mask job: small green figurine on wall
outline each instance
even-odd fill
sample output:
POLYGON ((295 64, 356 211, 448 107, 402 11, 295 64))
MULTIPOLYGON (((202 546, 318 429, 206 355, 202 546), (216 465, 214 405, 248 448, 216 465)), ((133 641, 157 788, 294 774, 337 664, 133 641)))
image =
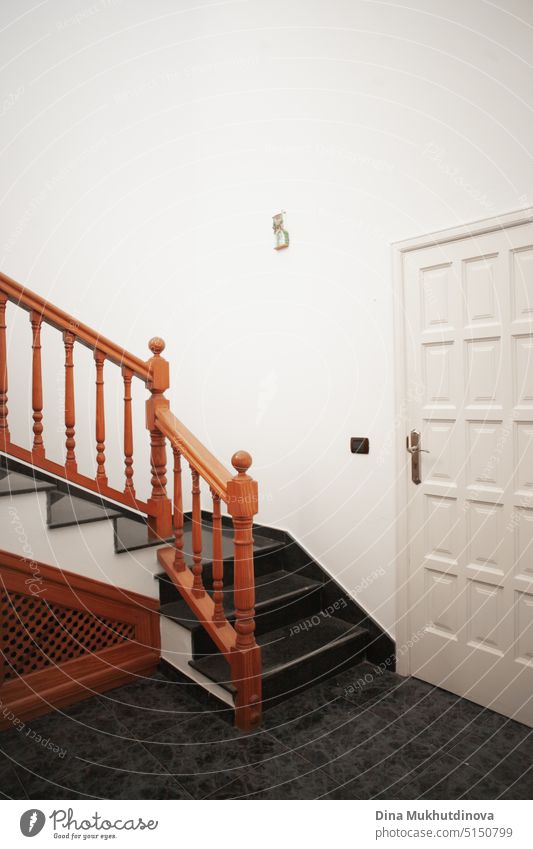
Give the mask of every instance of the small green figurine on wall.
POLYGON ((282 210, 281 212, 274 215, 273 218, 273 229, 276 243, 274 249, 279 250, 289 247, 289 235, 284 220, 285 212, 282 210))

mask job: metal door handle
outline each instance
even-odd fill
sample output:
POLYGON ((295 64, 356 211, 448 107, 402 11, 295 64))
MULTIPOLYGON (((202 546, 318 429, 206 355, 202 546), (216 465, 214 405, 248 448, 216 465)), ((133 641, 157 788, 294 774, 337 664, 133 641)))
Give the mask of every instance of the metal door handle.
POLYGON ((407 437, 406 440, 406 446, 407 450, 411 455, 411 474, 413 483, 417 484, 421 484, 420 471, 420 459, 419 455, 422 453, 431 453, 426 449, 422 449, 420 441, 421 435, 419 431, 413 429, 407 437))

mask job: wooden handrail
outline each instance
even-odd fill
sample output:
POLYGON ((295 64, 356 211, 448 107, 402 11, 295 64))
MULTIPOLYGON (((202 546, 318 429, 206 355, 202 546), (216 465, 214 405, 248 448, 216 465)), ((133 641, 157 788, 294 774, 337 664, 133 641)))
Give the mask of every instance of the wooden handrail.
MULTIPOLYGON (((220 482, 234 527, 233 598, 235 621, 233 626, 226 618, 223 607, 223 593, 222 528, 220 510, 220 496, 212 486, 213 512, 212 534, 213 538, 213 598, 207 593, 202 577, 202 527, 200 505, 199 471, 195 466, 196 458, 201 455, 204 463, 213 456, 193 436, 194 446, 188 441, 192 435, 159 400, 162 409, 161 420, 169 432, 174 454, 174 507, 175 547, 158 551, 160 562, 186 602, 229 663, 232 681, 236 689, 236 724, 243 730, 251 730, 260 724, 262 707, 261 650, 255 639, 255 587, 253 545, 253 518, 258 508, 258 484, 247 474, 253 460, 246 451, 236 452, 232 458, 232 464, 237 473, 228 480, 225 486, 220 482), (192 482, 192 541, 193 563, 191 570, 186 565, 183 548, 183 519, 180 463, 181 459, 180 438, 189 452, 192 482)), ((159 424, 159 413, 151 411, 159 424)))
POLYGON ((116 344, 37 294, 0 272, 0 290, 4 292, 8 299, 29 312, 34 312, 42 317, 45 322, 62 331, 66 331, 75 334, 77 340, 92 350, 97 349, 103 353, 107 359, 118 365, 130 369, 134 374, 145 382, 150 381, 150 371, 147 363, 116 344))
MULTIPOLYGON (((32 291, 0 272, 0 290, 12 301, 34 315, 35 319, 41 318, 47 323, 64 332, 69 332, 82 344, 120 366, 131 371, 146 383, 152 381, 152 367, 147 363, 119 346, 32 291)), ((223 501, 227 502, 227 484, 233 475, 168 408, 156 408, 156 420, 158 428, 181 453, 223 501)))
POLYGON ((209 486, 224 502, 228 503, 228 482, 232 479, 232 474, 168 408, 162 407, 156 410, 155 416, 157 425, 160 430, 169 440, 172 446, 176 447, 185 458, 196 470, 209 486))
MULTIPOLYGON (((0 450, 13 457, 139 511, 147 516, 152 530, 164 538, 170 536, 169 517, 170 502, 163 487, 158 490, 159 500, 144 501, 137 497, 133 481, 133 442, 131 404, 131 380, 134 376, 142 381, 152 393, 154 384, 154 358, 145 361, 125 350, 44 298, 0 272, 0 450), (9 301, 29 314, 32 331, 32 380, 33 444, 28 448, 12 441, 8 421, 8 367, 6 304, 9 301), (65 400, 64 417, 66 454, 62 463, 49 458, 46 448, 46 399, 43 392, 41 349, 41 329, 43 322, 62 333, 65 352, 65 400), (95 438, 97 473, 94 478, 79 470, 76 455, 76 424, 74 371, 76 358, 75 351, 78 342, 93 351, 96 370, 96 417, 95 438), (105 418, 104 373, 106 362, 121 367, 125 383, 124 404, 124 445, 125 483, 123 491, 109 484, 105 466, 105 418)), ((164 436, 158 439, 164 443, 164 436)))
POLYGON ((237 474, 231 473, 170 410, 165 393, 170 384, 168 362, 161 355, 165 348, 165 341, 155 336, 148 343, 152 356, 144 362, 36 294, 0 272, 0 451, 142 512, 146 515, 149 536, 162 542, 174 535, 175 547, 158 552, 160 560, 182 596, 227 659, 237 694, 235 704, 237 725, 245 731, 258 726, 261 718, 261 650, 255 639, 255 589, 252 522, 258 510, 258 485, 248 473, 253 458, 245 451, 237 451, 230 460, 237 474), (33 446, 26 448, 12 442, 8 422, 8 374, 6 304, 8 300, 29 312, 32 331, 32 382, 33 446), (40 330, 43 321, 62 332, 65 352, 65 452, 63 464, 49 460, 46 451, 43 420, 43 391, 40 330), (91 479, 79 471, 76 453, 75 350, 77 341, 91 349, 95 364, 95 423, 96 475, 91 479), (105 367, 107 360, 120 367, 124 384, 124 488, 122 492, 109 485, 106 463, 105 420, 105 367), (131 383, 133 375, 143 380, 150 394, 146 404, 146 427, 150 435, 151 495, 145 503, 137 498, 133 478, 133 439, 131 383), (234 625, 226 619, 223 602, 224 570, 221 501, 225 502, 233 525, 234 553, 233 565, 234 625), (213 599, 203 579, 201 482, 208 484, 213 506, 213 599), (184 550, 181 456, 189 463, 192 485, 192 571, 188 568, 184 550), (174 457, 174 495, 172 503, 167 493, 167 439, 171 444, 174 457))
POLYGON ((174 548, 158 552, 160 561, 182 596, 229 663, 232 681, 236 689, 236 724, 243 730, 250 730, 260 725, 262 708, 261 651, 255 639, 255 587, 253 541, 253 521, 258 509, 258 484, 248 474, 253 458, 245 451, 238 451, 230 458, 236 474, 232 474, 170 410, 164 394, 169 385, 169 366, 161 354, 166 346, 162 339, 154 338, 148 343, 153 355, 149 363, 152 377, 149 385, 151 397, 146 404, 146 423, 151 435, 152 453, 152 499, 148 502, 160 527, 171 526, 171 514, 160 500, 161 482, 166 485, 166 462, 161 452, 160 439, 168 438, 172 446, 174 457, 174 548), (234 627, 226 618, 222 602, 223 573, 220 499, 225 502, 233 524, 234 533, 233 588, 235 619, 234 627), (201 499, 200 479, 208 484, 213 502, 213 599, 207 592, 203 578, 201 499), (187 568, 183 548, 183 507, 181 469, 181 456, 189 462, 192 482, 192 570, 187 568))

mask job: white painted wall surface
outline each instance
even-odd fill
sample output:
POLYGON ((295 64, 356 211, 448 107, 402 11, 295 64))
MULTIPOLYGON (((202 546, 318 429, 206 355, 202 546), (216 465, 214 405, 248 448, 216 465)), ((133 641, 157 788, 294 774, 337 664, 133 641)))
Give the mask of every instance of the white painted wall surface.
MULTIPOLYGON (((235 448, 249 448, 261 489, 261 521, 290 529, 392 634, 394 627, 395 540, 392 297, 389 245, 390 241, 527 205, 532 199, 533 6, 525 0, 505 0, 499 8, 482 0, 414 0, 410 3, 348 0, 251 0, 244 2, 57 0, 44 4, 6 0, 0 6, 1 85, 0 132, 1 145, 0 268, 142 356, 150 335, 163 335, 172 367, 171 407, 220 457, 228 460, 235 448), (286 208, 292 246, 279 254, 272 249, 271 214, 286 208), (350 435, 370 436, 371 452, 367 458, 348 454, 350 435)), ((16 367, 11 393, 13 432, 26 441, 28 425, 23 411, 29 397, 29 322, 10 309, 10 356, 16 367)), ((47 362, 45 422, 51 457, 61 451, 61 347, 51 330, 44 335, 47 362)), ((90 357, 78 353, 78 439, 83 468, 93 463, 91 410, 94 406, 90 357)), ((108 383, 108 464, 114 483, 120 483, 120 385, 108 383)), ((139 482, 146 486, 148 465, 139 391, 137 431, 139 482)))
MULTIPOLYGON (((128 590, 158 599, 158 585, 154 576, 161 571, 157 558, 157 548, 152 547, 130 552, 115 554, 113 540, 113 526, 111 521, 101 521, 53 529, 48 528, 46 522, 46 493, 4 495, 0 500, 0 548, 25 558, 28 563, 43 563, 128 590)), ((34 575, 39 571, 36 567, 31 569, 34 575)))

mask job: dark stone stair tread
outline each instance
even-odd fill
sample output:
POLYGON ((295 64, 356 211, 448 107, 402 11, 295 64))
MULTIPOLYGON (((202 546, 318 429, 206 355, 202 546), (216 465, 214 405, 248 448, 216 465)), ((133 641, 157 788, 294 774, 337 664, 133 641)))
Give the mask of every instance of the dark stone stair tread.
POLYGON ((174 541, 174 535, 164 539, 159 538, 151 539, 148 538, 148 532, 147 523, 141 519, 137 520, 124 516, 119 516, 113 520, 114 532, 114 544, 116 553, 122 553, 141 549, 152 546, 170 543, 174 541))
MULTIPOLYGON (((282 606, 284 602, 301 595, 320 589, 322 584, 318 581, 280 570, 256 577, 256 603, 255 607, 257 615, 261 613, 261 609, 276 601, 282 606)), ((198 621, 184 600, 180 598, 175 601, 164 604, 160 607, 160 613, 168 618, 178 622, 185 627, 192 628, 198 626, 198 621)), ((227 586, 224 592, 224 606, 226 614, 230 619, 234 616, 233 597, 233 586, 227 586)), ((163 572, 161 577, 169 577, 163 572)))
POLYGON ((103 503, 98 504, 86 499, 66 493, 51 493, 48 497, 48 526, 53 529, 111 519, 120 515, 119 511, 111 509, 103 503))
MULTIPOLYGON (((296 667, 301 663, 327 651, 333 651, 341 644, 360 642, 368 635, 366 629, 353 625, 338 618, 330 616, 326 618, 322 616, 319 624, 312 625, 306 630, 301 630, 302 622, 293 623, 258 637, 257 642, 262 648, 263 680, 287 670, 291 665, 296 667), (300 626, 300 630, 296 632, 296 626, 300 626)), ((190 662, 191 666, 233 693, 234 689, 229 681, 229 665, 222 654, 216 653, 190 662)))
POLYGON ((354 625, 336 617, 316 615, 320 618, 320 624, 314 624, 309 620, 290 624, 271 632, 258 637, 257 642, 262 648, 262 658, 265 674, 269 674, 279 666, 285 666, 327 648, 340 641, 355 639, 367 634, 365 629, 354 625), (310 622, 309 627, 302 629, 306 621, 310 622), (297 626, 301 629, 296 632, 297 626))
MULTIPOLYGON (((115 549, 118 554, 123 552, 174 541, 174 538, 149 540, 146 523, 125 517, 115 519, 115 549)), ((212 531, 210 523, 206 522, 202 525, 203 562, 208 563, 212 561, 212 531)), ((254 534, 254 552, 261 552, 280 547, 280 542, 258 534, 254 534)), ((232 529, 222 529, 222 541, 223 557, 227 559, 232 558, 234 552, 233 543, 234 535, 232 529)), ((190 521, 186 521, 184 525, 184 550, 186 562, 192 565, 192 530, 190 521)))
POLYGON ((183 599, 180 598, 175 601, 168 602, 160 606, 159 611, 161 615, 176 622, 186 628, 192 629, 198 626, 199 622, 194 613, 183 599))
POLYGON ((3 469, 0 473, 0 496, 6 496, 36 492, 43 492, 50 491, 55 489, 55 485, 51 483, 34 478, 30 469, 27 475, 14 471, 6 472, 3 469))

